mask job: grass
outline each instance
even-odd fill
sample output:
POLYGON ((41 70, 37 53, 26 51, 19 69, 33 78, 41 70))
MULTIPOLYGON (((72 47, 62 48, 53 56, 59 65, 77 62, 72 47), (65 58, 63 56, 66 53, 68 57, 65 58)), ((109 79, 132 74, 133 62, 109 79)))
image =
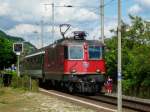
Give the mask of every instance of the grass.
POLYGON ((95 111, 75 105, 71 103, 60 100, 58 98, 41 94, 39 93, 26 91, 22 89, 6 88, 0 88, 0 112, 95 112, 95 111))
MULTIPOLYGON (((33 100, 33 96, 29 94, 33 94, 32 93, 28 91, 24 91, 26 90, 20 88, 18 89, 19 88, 16 89, 8 87, 9 88, 0 88, 0 112, 32 112, 32 111, 28 111, 28 109, 32 110, 33 107, 37 105, 34 105, 37 103, 33 100)), ((34 112, 34 109, 33 111, 34 112)))
POLYGON ((19 108, 24 107, 25 103, 25 98, 20 96, 26 92, 23 90, 18 89, 6 88, 0 88, 0 112, 19 112, 19 108))

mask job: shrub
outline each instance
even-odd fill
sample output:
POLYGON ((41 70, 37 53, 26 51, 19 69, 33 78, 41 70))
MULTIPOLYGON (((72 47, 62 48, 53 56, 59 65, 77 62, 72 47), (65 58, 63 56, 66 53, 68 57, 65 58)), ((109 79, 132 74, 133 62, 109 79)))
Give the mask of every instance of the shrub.
POLYGON ((38 81, 34 79, 31 79, 28 75, 24 75, 21 77, 17 77, 19 76, 14 75, 12 79, 11 86, 11 87, 16 88, 21 88, 25 90, 36 91, 38 91, 38 81))

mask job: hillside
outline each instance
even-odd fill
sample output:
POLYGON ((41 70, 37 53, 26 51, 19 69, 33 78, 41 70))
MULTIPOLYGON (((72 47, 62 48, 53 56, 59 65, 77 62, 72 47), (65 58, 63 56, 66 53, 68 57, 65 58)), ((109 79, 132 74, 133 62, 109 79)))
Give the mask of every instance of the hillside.
POLYGON ((24 41, 24 39, 20 37, 17 37, 8 35, 2 31, 0 29, 0 40, 1 38, 6 39, 12 42, 13 43, 18 42, 24 42, 24 49, 25 50, 25 54, 27 54, 32 51, 37 49, 36 48, 33 44, 32 44, 29 42, 25 42, 24 41))
POLYGON ((22 41, 20 42, 24 41, 24 39, 17 37, 7 35, 7 34, 0 30, 0 38, 4 38, 10 40, 14 42, 18 41, 22 41))
POLYGON ((8 35, 2 31, 0 31, 0 70, 11 66, 11 64, 15 64, 16 62, 16 58, 17 60, 16 56, 13 51, 13 43, 18 42, 23 42, 24 44, 24 50, 22 54, 22 56, 23 56, 37 49, 36 48, 36 47, 30 43, 28 42, 24 42, 24 39, 20 38, 21 37, 16 37, 8 35))

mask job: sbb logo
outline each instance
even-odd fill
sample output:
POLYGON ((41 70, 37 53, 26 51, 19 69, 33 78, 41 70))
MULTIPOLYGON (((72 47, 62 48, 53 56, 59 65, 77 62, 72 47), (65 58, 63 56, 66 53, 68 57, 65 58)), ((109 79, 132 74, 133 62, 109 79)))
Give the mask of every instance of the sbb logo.
POLYGON ((85 61, 83 63, 83 67, 86 68, 90 67, 89 66, 89 63, 85 61))

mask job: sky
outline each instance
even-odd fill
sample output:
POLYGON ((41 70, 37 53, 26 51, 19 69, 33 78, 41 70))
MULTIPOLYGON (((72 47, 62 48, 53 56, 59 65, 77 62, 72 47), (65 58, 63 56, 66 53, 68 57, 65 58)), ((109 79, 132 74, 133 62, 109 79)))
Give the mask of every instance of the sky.
MULTIPOLYGON (((87 38, 90 39, 99 39, 100 37, 100 0, 0 0, 0 29, 9 35, 20 37, 24 38, 25 41, 28 41, 35 45, 38 48, 42 47, 41 46, 41 21, 45 22, 44 23, 43 40, 44 47, 50 44, 56 40, 62 38, 60 34, 59 27, 60 24, 70 24, 71 26, 67 34, 68 36, 72 34, 71 32, 74 31, 86 31, 88 34, 87 38), (54 13, 55 29, 54 38, 52 38, 52 5, 51 5, 54 1, 54 13), (73 7, 62 7, 69 5, 70 5, 73 7), (50 4, 48 5, 43 5, 45 4, 50 4)), ((122 0, 122 18, 124 22, 130 24, 130 20, 128 15, 131 14, 137 16, 139 16, 148 21, 150 20, 150 0, 122 0)), ((106 38, 110 38, 113 34, 109 31, 112 29, 116 28, 117 24, 117 6, 118 0, 104 0, 105 8, 104 6, 105 14, 105 20, 104 24, 105 28, 104 30, 105 32, 104 34, 106 38)))

